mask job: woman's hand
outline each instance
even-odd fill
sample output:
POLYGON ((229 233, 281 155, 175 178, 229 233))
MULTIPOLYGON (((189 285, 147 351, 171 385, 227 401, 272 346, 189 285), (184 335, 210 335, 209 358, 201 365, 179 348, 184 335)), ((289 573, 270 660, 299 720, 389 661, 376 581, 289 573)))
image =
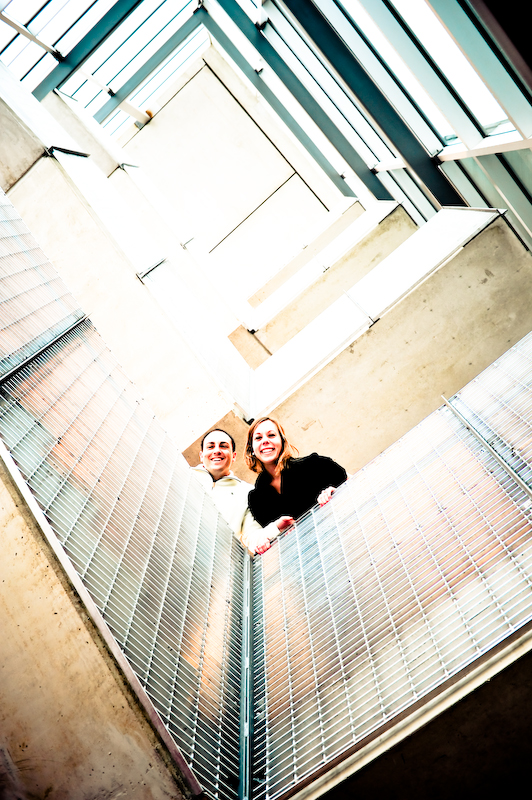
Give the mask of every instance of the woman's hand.
POLYGON ((331 498, 335 491, 335 487, 329 486, 320 493, 317 500, 320 506, 324 506, 331 498))
POLYGON ((286 530, 294 524, 294 519, 290 516, 282 516, 276 520, 274 524, 275 524, 280 532, 282 532, 286 530))

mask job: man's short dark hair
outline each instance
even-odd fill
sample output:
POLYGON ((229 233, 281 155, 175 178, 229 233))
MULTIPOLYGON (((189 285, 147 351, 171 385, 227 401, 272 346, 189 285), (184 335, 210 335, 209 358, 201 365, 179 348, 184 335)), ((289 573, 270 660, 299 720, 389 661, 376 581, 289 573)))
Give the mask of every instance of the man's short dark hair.
POLYGON ((204 442, 206 438, 215 432, 220 432, 228 436, 232 444, 232 451, 236 453, 236 444, 234 439, 231 434, 223 429, 219 428, 215 428, 206 433, 203 438, 201 442, 201 452, 204 448, 204 442))

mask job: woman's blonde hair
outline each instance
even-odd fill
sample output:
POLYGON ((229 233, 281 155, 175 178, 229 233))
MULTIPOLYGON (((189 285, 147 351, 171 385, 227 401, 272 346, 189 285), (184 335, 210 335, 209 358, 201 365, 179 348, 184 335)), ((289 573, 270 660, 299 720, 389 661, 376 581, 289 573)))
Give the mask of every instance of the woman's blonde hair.
POLYGON ((245 452, 245 460, 249 469, 255 472, 260 472, 264 470, 262 463, 255 455, 253 451, 253 438, 256 428, 265 421, 269 421, 277 427, 283 446, 277 462, 280 473, 285 468, 288 459, 292 457, 299 452, 296 447, 289 442, 282 426, 276 419, 265 416, 255 420, 249 428, 247 442, 245 452))

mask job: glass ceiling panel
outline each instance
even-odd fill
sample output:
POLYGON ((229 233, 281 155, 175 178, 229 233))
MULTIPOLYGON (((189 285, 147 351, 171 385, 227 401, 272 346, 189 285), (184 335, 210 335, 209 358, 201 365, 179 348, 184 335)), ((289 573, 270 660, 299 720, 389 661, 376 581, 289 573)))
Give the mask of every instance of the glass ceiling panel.
MULTIPOLYGON (((110 9, 116 0, 51 0, 47 3, 13 0, 4 9, 8 16, 28 28, 30 32, 46 44, 57 48, 63 55, 67 55, 73 48, 110 9)), ((0 25, 0 58, 15 76, 24 82, 28 89, 32 90, 57 66, 57 61, 38 46, 5 25, 0 25)))
POLYGON ((131 99, 134 104, 143 107, 153 97, 157 96, 171 79, 176 78, 176 73, 185 67, 203 51, 206 47, 210 46, 210 36, 202 25, 198 30, 194 32, 180 48, 163 62, 157 70, 131 95, 131 99))
POLYGON ((351 141, 356 141, 357 150, 371 168, 380 161, 395 156, 361 111, 318 57, 309 47, 296 29, 288 23, 284 15, 276 7, 269 7, 270 25, 265 28, 264 34, 294 73, 326 111, 342 133, 351 141))
POLYGON ((433 100, 423 88, 415 76, 358 0, 342 0, 341 4, 347 13, 355 22, 388 66, 392 72, 400 81, 412 98, 423 111, 443 141, 456 138, 455 133, 447 120, 442 114, 433 100))
POLYGON ((79 18, 77 22, 58 39, 57 46, 61 53, 69 53, 73 48, 96 24, 109 10, 114 4, 114 0, 99 0, 93 3, 83 16, 79 18))
POLYGON ((26 86, 29 91, 33 91, 37 85, 50 74, 57 64, 57 62, 51 54, 45 53, 26 76, 21 79, 21 82, 26 86))
MULTIPOLYGON (((99 83, 109 85, 116 91, 176 32, 197 7, 195 0, 144 0, 87 60, 80 71, 72 76, 61 88, 63 92, 73 97, 94 113, 108 100, 109 94, 87 79, 83 74, 94 74, 99 83)), ((5 4, 0 0, 0 7, 10 17, 25 27, 47 45, 55 47, 65 56, 91 31, 117 0, 48 0, 13 0, 5 4)), ((0 23, 0 59, 10 70, 31 91, 54 70, 58 63, 54 57, 7 25, 0 23)), ((163 62, 153 75, 149 76, 135 92, 136 102, 144 103, 162 90, 191 59, 210 43, 207 33, 203 28, 200 36, 197 32, 174 53, 163 62)), ((119 111, 120 124, 130 121, 130 116, 119 111)))
MULTIPOLYGON (((0 24, 0 52, 3 51, 13 37, 14 32, 9 26, 0 24)), ((3 57, 1 60, 3 61, 3 57)))
POLYGON ((3 5, 3 10, 12 18, 25 24, 30 20, 42 9, 51 3, 53 0, 25 0, 11 0, 6 3, 1 3, 0 5, 3 5))
POLYGON ((490 133, 495 126, 508 119, 505 113, 436 16, 423 0, 393 0, 393 4, 413 32, 463 100, 470 109, 486 132, 490 133))
MULTIPOLYGON (((123 60, 123 64, 127 63, 132 56, 137 54, 149 42, 149 22, 153 14, 156 14, 161 7, 166 5, 165 0, 144 0, 114 32, 99 47, 84 64, 85 71, 94 74, 106 66, 107 62, 120 53, 123 60)), ((102 79, 103 75, 101 73, 97 76, 102 79)))
MULTIPOLYGON (((82 72, 86 74, 93 74, 100 84, 108 85, 115 91, 119 89, 181 26, 191 14, 196 6, 194 0, 162 0, 146 0, 130 16, 92 55, 84 64, 82 72)), ((87 82, 83 74, 78 72, 61 87, 64 92, 77 100, 94 114, 108 99, 108 94, 98 88, 95 84, 87 82)))
POLYGON ((69 29, 89 7, 92 3, 87 0, 83 2, 72 3, 64 2, 64 0, 51 0, 26 26, 33 35, 40 36, 47 41, 54 42, 63 35, 65 30, 69 29))
POLYGON ((195 7, 193 0, 178 3, 167 0, 151 14, 137 28, 96 70, 90 70, 102 82, 116 90, 126 82, 178 29, 190 14, 186 13, 187 6, 192 11, 195 7))

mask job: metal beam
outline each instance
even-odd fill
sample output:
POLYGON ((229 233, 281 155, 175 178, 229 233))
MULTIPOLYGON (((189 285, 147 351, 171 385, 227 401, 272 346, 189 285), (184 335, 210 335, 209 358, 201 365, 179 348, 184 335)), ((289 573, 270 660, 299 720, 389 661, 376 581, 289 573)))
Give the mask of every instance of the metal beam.
MULTIPOLYGON (((347 86, 388 138, 394 147, 440 205, 464 205, 464 201, 455 190, 401 117, 324 16, 309 0, 283 0, 286 6, 302 28, 315 44, 347 86)), ((218 0, 223 6, 232 0, 218 0)))
POLYGON ((101 124, 123 101, 127 99, 148 76, 175 50, 182 44, 184 40, 200 26, 203 20, 195 13, 139 68, 123 86, 118 89, 102 108, 94 114, 94 119, 101 124))
POLYGON ((34 89, 33 95, 41 102, 47 94, 62 85, 114 31, 134 10, 143 0, 118 0, 111 8, 91 29, 39 85, 34 89))
POLYGON ((3 22, 13 29, 19 34, 36 44, 52 55, 59 61, 63 61, 63 56, 54 48, 50 46, 35 36, 23 25, 19 23, 5 14, 0 9, 0 22, 3 22))
MULTIPOLYGON (((313 121, 370 191, 378 200, 389 200, 393 199, 380 181, 368 167, 348 140, 338 129, 311 94, 288 67, 273 47, 257 28, 235 0, 217 0, 217 4, 225 11, 232 21, 273 71, 313 121)), ((203 22, 208 29, 209 22, 203 22)))
POLYGON ((310 155, 344 196, 354 197, 355 195, 353 191, 330 162, 324 157, 321 151, 286 109, 282 103, 252 67, 227 35, 221 29, 204 8, 199 8, 197 14, 212 37, 248 79, 310 155))
POLYGON ((525 231, 529 241, 532 234, 532 204, 529 196, 525 189, 512 172, 511 167, 506 161, 503 155, 487 155, 475 159, 480 167, 488 177, 504 200, 507 207, 515 216, 525 231))

